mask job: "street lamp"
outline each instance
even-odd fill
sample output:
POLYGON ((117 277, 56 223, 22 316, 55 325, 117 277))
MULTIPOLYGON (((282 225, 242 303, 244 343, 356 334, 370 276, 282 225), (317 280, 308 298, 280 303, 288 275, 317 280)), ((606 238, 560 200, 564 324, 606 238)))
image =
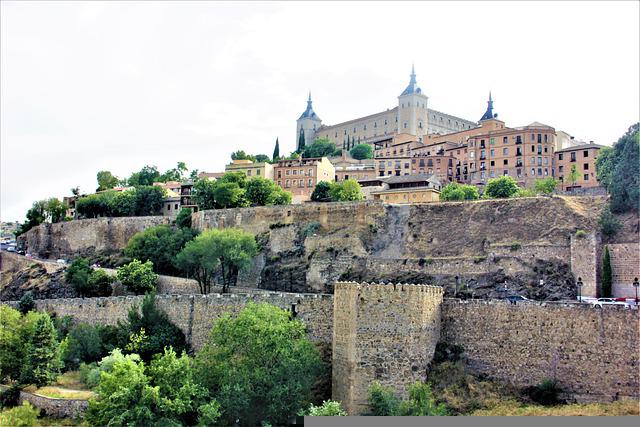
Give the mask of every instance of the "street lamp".
POLYGON ((639 301, 638 298, 638 288, 640 285, 640 283, 637 276, 634 279, 633 286, 635 289, 635 302, 637 306, 639 301))
POLYGON ((578 289, 578 298, 579 302, 582 302, 581 291, 581 287, 582 289, 583 283, 581 277, 579 277, 577 282, 576 285, 578 289))

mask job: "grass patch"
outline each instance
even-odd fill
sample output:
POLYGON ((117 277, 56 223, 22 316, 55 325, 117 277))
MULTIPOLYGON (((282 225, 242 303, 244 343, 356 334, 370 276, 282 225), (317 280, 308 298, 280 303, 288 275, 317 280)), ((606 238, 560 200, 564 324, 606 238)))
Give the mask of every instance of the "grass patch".
POLYGON ((487 409, 480 409, 473 412, 469 415, 476 416, 636 416, 640 415, 640 402, 636 400, 621 400, 616 402, 608 403, 569 404, 554 406, 545 406, 528 404, 524 404, 514 400, 509 400, 487 409))
POLYGON ((52 398, 65 399, 89 399, 95 397, 95 393, 91 391, 87 390, 74 390, 53 386, 45 386, 30 392, 35 394, 52 398))
POLYGON ((56 381, 51 385, 63 388, 78 390, 88 390, 87 386, 80 380, 80 371, 68 371, 58 377, 56 381))

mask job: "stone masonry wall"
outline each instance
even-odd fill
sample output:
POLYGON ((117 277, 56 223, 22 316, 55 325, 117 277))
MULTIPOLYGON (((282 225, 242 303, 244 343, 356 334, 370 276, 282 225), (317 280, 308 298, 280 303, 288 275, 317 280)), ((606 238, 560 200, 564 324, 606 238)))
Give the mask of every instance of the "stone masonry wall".
POLYGON ((635 297, 635 290, 632 285, 634 278, 640 277, 640 243, 632 243, 614 244, 608 245, 609 249, 613 276, 613 284, 612 289, 614 297, 635 297))
POLYGON ((440 335, 440 305, 442 301, 443 291, 441 287, 402 284, 394 285, 359 284, 352 282, 340 282, 335 285, 333 352, 333 399, 341 402, 350 415, 362 414, 367 410, 368 387, 376 380, 394 390, 397 395, 406 397, 408 385, 416 381, 424 381, 440 335))
MULTIPOLYGON (((329 344, 332 338, 333 300, 331 295, 311 294, 257 293, 255 294, 220 294, 198 295, 158 295, 156 299, 158 306, 166 312, 171 320, 182 330, 191 346, 196 350, 200 349, 206 341, 213 321, 226 313, 238 313, 250 300, 257 303, 266 302, 290 311, 294 303, 298 318, 307 325, 309 335, 312 340, 329 344)), ((116 324, 118 320, 125 320, 129 310, 134 304, 141 305, 143 296, 121 296, 119 297, 35 300, 37 309, 55 313, 59 316, 72 315, 77 322, 93 324, 116 324)))
POLYGON ((501 301, 461 301, 452 299, 445 301, 442 307, 442 340, 464 347, 470 368, 477 373, 487 375, 523 387, 537 384, 546 379, 557 379, 568 394, 578 401, 607 401, 626 396, 638 398, 640 389, 639 370, 639 311, 626 309, 618 306, 595 309, 588 305, 568 304, 547 304, 521 303, 514 305, 501 301))
POLYGON ((576 236, 575 234, 571 236, 571 268, 576 280, 581 277, 583 284, 581 295, 587 297, 595 297, 600 295, 600 287, 599 266, 601 263, 601 240, 598 233, 593 232, 583 236, 576 236))
POLYGON ((169 224, 169 218, 160 216, 149 216, 147 217, 124 217, 77 220, 50 224, 43 224, 33 228, 23 235, 19 236, 19 245, 29 252, 39 257, 46 258, 70 258, 80 255, 86 255, 98 252, 117 252, 126 246, 129 239, 136 233, 150 227, 162 224, 169 224))

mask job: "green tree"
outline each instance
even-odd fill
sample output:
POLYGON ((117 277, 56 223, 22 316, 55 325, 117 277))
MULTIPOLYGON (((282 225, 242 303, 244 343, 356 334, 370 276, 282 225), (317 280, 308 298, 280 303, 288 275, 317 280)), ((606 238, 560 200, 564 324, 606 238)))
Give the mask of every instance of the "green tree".
POLYGON ((246 186, 246 190, 245 197, 251 206, 262 206, 282 204, 290 204, 282 202, 286 199, 283 199, 283 190, 272 181, 261 177, 257 177, 249 180, 246 186))
POLYGON ((138 186, 135 190, 135 216, 143 216, 156 215, 160 214, 163 206, 164 196, 165 198, 164 190, 158 186, 138 186))
POLYGON ((67 337, 68 342, 66 350, 63 355, 64 364, 67 369, 77 369, 81 362, 89 363, 99 361, 105 354, 105 350, 102 344, 100 333, 97 327, 90 325, 81 323, 73 327, 67 337))
POLYGON ((331 201, 331 196, 330 191, 331 187, 331 183, 324 181, 319 181, 316 185, 311 195, 311 200, 317 202, 327 202, 331 201))
POLYGON ((197 232, 189 228, 180 228, 176 229, 167 225, 158 225, 160 226, 151 227, 135 234, 129 241, 124 250, 124 254, 131 259, 137 259, 143 262, 149 261, 153 264, 154 271, 160 274, 175 275, 181 271, 176 267, 176 256, 184 247, 186 243, 190 241, 196 236, 197 232))
POLYGON ((270 158, 267 155, 263 154, 258 154, 256 155, 255 156, 255 161, 261 163, 266 163, 270 162, 270 158))
POLYGON ((195 278, 199 283, 201 293, 208 293, 216 270, 219 270, 223 283, 223 292, 228 292, 230 286, 235 285, 239 271, 249 266, 253 258, 258 252, 254 236, 241 230, 232 228, 223 230, 213 229, 207 230, 190 242, 186 244, 184 249, 177 255, 177 264, 190 276, 195 278))
POLYGON ((280 157, 280 154, 279 141, 277 137, 273 153, 272 160, 274 162, 278 161, 280 157))
POLYGON ((597 179, 603 187, 608 189, 611 185, 612 180, 613 170, 616 164, 615 153, 613 147, 603 147, 598 151, 598 155, 596 161, 596 175, 597 179))
POLYGON ((316 139, 314 142, 304 148, 302 155, 303 158, 311 158, 329 156, 333 155, 334 152, 336 152, 336 148, 335 144, 328 139, 316 139))
POLYGON ((445 201, 475 200, 479 198, 479 195, 477 187, 473 185, 461 184, 453 182, 446 185, 442 190, 440 196, 440 200, 445 201))
POLYGON ((241 150, 240 150, 233 152, 231 155, 231 159, 234 160, 250 160, 255 162, 256 158, 252 155, 248 154, 241 150))
POLYGON ((117 277, 120 282, 126 289, 137 294, 142 294, 154 291, 156 287, 158 277, 153 271, 153 264, 150 260, 143 263, 136 259, 128 264, 122 266, 117 269, 117 277))
POLYGON ((373 159, 373 147, 369 144, 358 144, 350 150, 351 156, 355 159, 361 160, 366 159, 373 159))
POLYGON ((601 232, 606 236, 611 237, 615 235, 621 227, 621 223, 612 213, 609 205, 606 205, 603 209, 600 216, 599 220, 599 224, 601 232))
POLYGON ((347 414, 342 407, 340 402, 329 400, 323 402, 321 406, 316 406, 311 403, 308 410, 303 414, 306 416, 346 416, 347 414))
POLYGON ((16 381, 20 379, 20 374, 25 362, 26 353, 33 336, 37 321, 46 314, 34 311, 30 311, 23 315, 18 311, 6 305, 0 305, 0 381, 5 380, 11 380, 16 381))
POLYGON ((54 327, 53 323, 47 314, 42 314, 36 323, 34 332, 28 345, 25 361, 21 374, 21 382, 25 384, 34 384, 40 387, 51 383, 57 378, 61 366, 60 355, 58 348, 57 334, 54 327))
POLYGON ((27 211, 26 216, 27 220, 22 224, 19 227, 16 233, 16 236, 27 232, 32 228, 41 224, 46 220, 46 201, 42 200, 33 203, 32 207, 27 211))
POLYGON ((38 418, 40 414, 40 410, 33 407, 28 401, 23 401, 21 406, 17 406, 0 412, 0 426, 23 427, 29 427, 41 425, 38 421, 38 418))
POLYGON ((88 284, 89 277, 92 272, 88 259, 80 257, 73 259, 71 264, 67 269, 65 273, 65 281, 69 284, 71 284, 75 291, 81 296, 91 296, 92 291, 88 284))
POLYGON ((301 126, 299 134, 297 147, 296 152, 301 154, 304 152, 305 148, 305 136, 303 128, 301 126))
POLYGON ((488 197, 497 198, 507 198, 511 197, 518 192, 518 186, 516 180, 509 176, 505 175, 498 178, 490 179, 487 184, 485 189, 485 193, 488 197))
POLYGON ((183 181, 188 170, 185 162, 178 162, 175 168, 168 170, 158 178, 158 182, 178 181, 179 182, 183 181))
POLYGON ((353 179, 348 179, 340 183, 335 182, 330 184, 330 188, 329 192, 333 201, 358 201, 364 199, 359 183, 353 179))
POLYGON ((152 166, 146 165, 140 171, 132 173, 130 177, 127 181, 128 185, 133 186, 152 186, 154 182, 159 182, 160 174, 156 166, 152 166))
POLYGON ((572 187, 574 187, 580 175, 575 164, 574 163, 571 167, 568 177, 572 187))
POLYGON ((239 187, 238 184, 231 182, 222 182, 215 184, 214 195, 216 207, 222 209, 228 208, 243 207, 246 205, 245 190, 239 187))
POLYGON ((97 175, 98 189, 97 187, 96 191, 102 191, 111 189, 118 185, 119 179, 115 176, 109 171, 104 170, 98 172, 97 175))
POLYGON ((554 192, 557 186, 557 180, 551 176, 546 178, 537 180, 535 182, 534 188, 537 193, 550 195, 554 192))
POLYGON ((87 287, 89 291, 89 296, 100 297, 106 297, 111 296, 112 292, 112 283, 115 281, 115 277, 109 274, 103 269, 97 269, 90 272, 87 281, 87 287))
POLYGON ((195 182, 192 189, 192 201, 202 210, 207 210, 216 208, 214 191, 216 187, 216 181, 211 180, 204 178, 206 179, 200 179, 195 182))
POLYGON ((21 314, 26 314, 30 311, 32 311, 36 308, 34 300, 32 291, 28 291, 23 294, 18 303, 18 309, 21 314))
POLYGON ((640 204, 640 160, 640 122, 629 128, 626 134, 619 139, 613 146, 614 152, 614 160, 615 164, 608 189, 611 196, 611 210, 616 213, 632 210, 637 211, 640 204))
POLYGON ((277 186, 275 191, 272 195, 272 205, 288 205, 292 203, 292 193, 285 190, 278 186, 277 186))
POLYGON ((63 202, 56 198, 50 198, 46 200, 45 211, 48 220, 53 223, 59 222, 63 220, 65 216, 66 212, 66 207, 63 202))
POLYGON ((602 273, 602 277, 601 281, 602 285, 602 297, 611 297, 612 293, 612 269, 609 250, 605 244, 605 250, 603 258, 602 273))
POLYGON ((220 318, 214 325, 208 342, 196 356, 196 378, 219 400, 224 411, 223 416, 226 425, 234 424, 237 419, 240 426, 254 426, 266 421, 274 425, 284 425, 290 417, 309 404, 312 387, 322 369, 319 353, 307 336, 302 322, 292 319, 289 312, 267 304, 250 303, 234 318, 227 314, 220 318))
POLYGON ((191 228, 192 222, 192 209, 190 208, 182 208, 176 217, 176 225, 180 228, 191 228))

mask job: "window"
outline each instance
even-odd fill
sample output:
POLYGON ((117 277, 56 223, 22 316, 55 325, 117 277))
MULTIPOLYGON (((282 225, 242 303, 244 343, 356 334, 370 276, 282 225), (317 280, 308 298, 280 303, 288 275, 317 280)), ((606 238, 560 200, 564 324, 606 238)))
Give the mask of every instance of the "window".
POLYGON ((532 153, 535 152, 535 146, 532 145, 531 147, 531 151, 532 153))
POLYGON ((407 126, 407 122, 404 122, 403 128, 404 127, 406 130, 407 126))
POLYGON ((258 175, 262 174, 259 172, 261 172, 259 168, 257 171, 256 169, 256 175, 260 176, 258 175))
POLYGON ((547 143, 548 143, 548 136, 546 133, 544 136, 544 142, 547 143))
POLYGON ((562 165, 558 167, 560 168, 558 169, 559 173, 563 173, 563 171, 564 167, 562 165))
POLYGON ((286 174, 287 176, 290 175, 290 170, 286 170, 286 174))
POLYGON ((293 175, 297 175, 297 170, 293 170, 292 173, 293 175))
POLYGON ((490 138, 490 143, 492 146, 495 142, 495 139, 494 138, 490 138))
POLYGON ((385 119, 384 122, 385 125, 387 125, 387 119, 385 119))
POLYGON ((504 170, 503 173, 504 176, 508 176, 509 175, 508 170, 504 170))
POLYGON ((584 181, 588 181, 589 180, 589 176, 588 174, 584 174, 583 179, 584 181))
POLYGON ((535 170, 533 167, 531 170, 531 176, 535 176, 535 170))
POLYGON ((287 179, 285 182, 285 187, 288 187, 286 188, 290 187, 290 180, 287 179))
POLYGON ((308 186, 311 187, 313 186, 313 181, 314 180, 310 179, 308 181, 308 186))
POLYGON ((541 176, 542 176, 542 169, 540 168, 538 168, 538 175, 541 176))
POLYGON ((167 210, 171 210, 171 206, 169 203, 167 206, 167 210))
POLYGON ((522 142, 522 140, 521 135, 517 135, 516 138, 516 144, 521 144, 522 142))
POLYGON ((419 123, 419 127, 421 130, 423 126, 421 120, 419 123))
POLYGON ((251 172, 253 172, 251 170, 247 170, 247 176, 251 176, 251 172))
POLYGON ((541 166, 542 164, 542 157, 538 157, 538 166, 541 166))
POLYGON ((571 152, 571 162, 575 162, 576 160, 576 152, 571 152))
POLYGON ((541 134, 537 134, 537 141, 538 143, 542 143, 542 138, 541 134))
POLYGON ((278 169, 277 178, 281 178, 281 171, 279 170, 278 169))
POLYGON ((469 154, 469 157, 472 159, 474 159, 475 152, 473 151, 472 150, 469 154))
POLYGON ((508 165, 508 159, 504 159, 503 161, 503 165, 508 165))
POLYGON ((344 135, 348 134, 347 133, 347 131, 345 128, 344 130, 344 135))
POLYGON ((589 170, 589 165, 588 163, 584 163, 583 166, 583 170, 589 170))
POLYGON ((363 130, 365 130, 366 132, 367 128, 366 125, 367 124, 363 125, 363 130))
POLYGON ((504 137, 503 138, 503 143, 506 144, 508 143, 508 137, 506 136, 504 137))
POLYGON ((508 148, 503 148, 503 155, 508 155, 509 151, 508 152, 508 148))
POLYGON ((535 141, 535 134, 532 133, 531 136, 531 141, 535 141))
POLYGON ((311 168, 309 169, 308 170, 308 176, 313 176, 313 169, 311 168))
POLYGON ((588 150, 584 150, 583 153, 583 157, 586 157, 584 158, 588 157, 588 150))
POLYGON ((494 149, 491 149, 490 151, 490 155, 491 157, 495 156, 495 152, 494 149))
POLYGON ((495 161, 491 160, 493 161, 490 161, 490 166, 493 166, 491 167, 495 166, 495 161))
POLYGON ((559 156, 558 158, 559 160, 563 160, 563 153, 559 153, 558 156, 559 156))
POLYGON ((547 166, 548 164, 548 157, 544 157, 544 165, 547 166))

